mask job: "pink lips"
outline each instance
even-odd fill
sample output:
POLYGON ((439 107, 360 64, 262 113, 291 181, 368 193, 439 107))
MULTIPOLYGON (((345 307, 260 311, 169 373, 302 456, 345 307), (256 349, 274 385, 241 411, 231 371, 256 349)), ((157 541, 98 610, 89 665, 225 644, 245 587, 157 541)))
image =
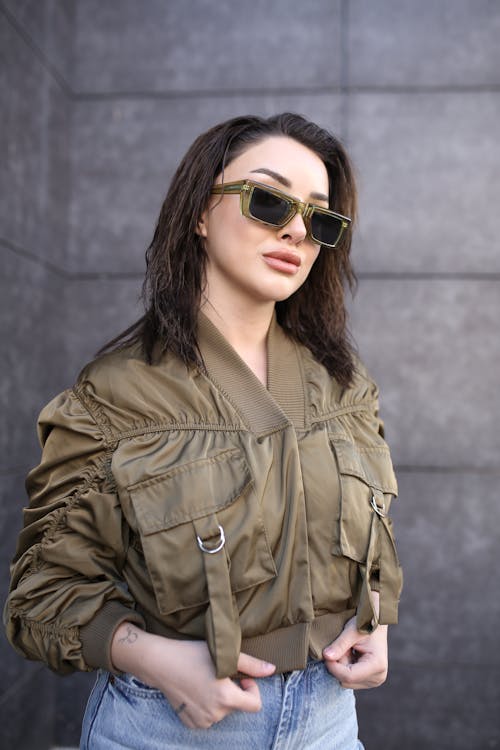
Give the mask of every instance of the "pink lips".
POLYGON ((263 257, 265 261, 268 265, 276 270, 293 275, 297 273, 301 264, 301 257, 291 251, 281 250, 276 250, 264 254, 263 257))

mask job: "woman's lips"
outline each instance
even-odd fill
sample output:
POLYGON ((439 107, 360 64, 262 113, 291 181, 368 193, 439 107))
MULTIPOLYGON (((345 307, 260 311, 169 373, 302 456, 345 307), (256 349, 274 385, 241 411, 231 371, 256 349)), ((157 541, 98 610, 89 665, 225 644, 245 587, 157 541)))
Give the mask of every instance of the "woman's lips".
POLYGON ((296 274, 300 268, 301 262, 300 256, 292 252, 279 250, 273 251, 264 254, 263 257, 266 263, 273 269, 292 275, 296 274))

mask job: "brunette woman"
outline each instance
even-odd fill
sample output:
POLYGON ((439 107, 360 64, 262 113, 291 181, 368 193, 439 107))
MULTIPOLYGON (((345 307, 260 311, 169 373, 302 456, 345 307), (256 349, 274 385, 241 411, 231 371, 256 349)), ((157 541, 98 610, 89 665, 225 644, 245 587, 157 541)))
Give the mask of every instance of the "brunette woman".
POLYGON ((401 577, 387 510, 398 489, 378 413, 377 390, 354 353, 347 334, 344 289, 355 281, 349 258, 356 201, 352 169, 344 149, 334 136, 300 116, 288 113, 268 118, 238 117, 214 127, 195 140, 172 179, 147 256, 144 316, 83 370, 75 386, 52 401, 40 415, 42 462, 28 477, 29 503, 13 569, 11 593, 5 611, 8 636, 17 650, 59 672, 100 669, 84 720, 81 748, 95 750, 223 747, 352 750, 359 747, 353 689, 379 686, 387 672, 387 624, 396 622, 401 577))

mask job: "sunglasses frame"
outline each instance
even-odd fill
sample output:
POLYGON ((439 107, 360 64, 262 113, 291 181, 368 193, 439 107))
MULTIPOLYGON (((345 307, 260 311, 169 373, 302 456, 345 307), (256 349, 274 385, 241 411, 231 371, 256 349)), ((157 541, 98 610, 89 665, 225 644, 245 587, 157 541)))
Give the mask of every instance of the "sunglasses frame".
POLYGON ((307 231, 307 235, 314 243, 333 248, 337 246, 345 230, 351 224, 351 219, 338 213, 315 204, 301 201, 272 186, 252 180, 246 179, 244 180, 214 185, 211 190, 211 194, 240 194, 240 208, 242 215, 265 225, 275 227, 284 227, 298 212, 302 217, 307 231), (250 210, 251 199, 255 188, 262 189, 283 200, 289 205, 289 211, 281 223, 268 222, 253 215, 250 210), (329 216, 341 221, 339 233, 334 244, 321 242, 313 236, 311 219, 314 213, 318 213, 329 216))

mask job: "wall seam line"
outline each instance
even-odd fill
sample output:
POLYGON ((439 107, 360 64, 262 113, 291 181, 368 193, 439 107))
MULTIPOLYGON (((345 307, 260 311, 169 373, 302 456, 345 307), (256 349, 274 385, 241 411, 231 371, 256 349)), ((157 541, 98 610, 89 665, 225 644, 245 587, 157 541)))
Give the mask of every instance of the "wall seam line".
POLYGON ((448 85, 438 86, 369 86, 337 85, 333 84, 325 87, 307 87, 309 86, 248 89, 224 89, 154 91, 134 90, 114 90, 102 92, 94 91, 69 91, 71 98, 79 103, 88 102, 124 100, 146 100, 211 99, 220 99, 236 97, 240 98, 262 96, 312 96, 362 94, 392 95, 397 94, 409 95, 426 94, 432 95, 453 94, 500 93, 500 85, 468 86, 448 85))
POLYGON ((68 98, 74 98, 74 93, 70 86, 54 64, 49 60, 41 48, 37 44, 29 33, 22 25, 11 11, 2 3, 0 3, 0 9, 4 14, 8 21, 25 43, 41 64, 44 69, 49 73, 57 84, 68 98))
POLYGON ((0 245, 16 255, 21 256, 28 261, 44 268, 60 278, 67 281, 119 280, 142 280, 144 276, 144 271, 138 271, 123 272, 105 271, 88 272, 82 271, 70 271, 60 267, 15 244, 4 238, 0 237, 0 245))

